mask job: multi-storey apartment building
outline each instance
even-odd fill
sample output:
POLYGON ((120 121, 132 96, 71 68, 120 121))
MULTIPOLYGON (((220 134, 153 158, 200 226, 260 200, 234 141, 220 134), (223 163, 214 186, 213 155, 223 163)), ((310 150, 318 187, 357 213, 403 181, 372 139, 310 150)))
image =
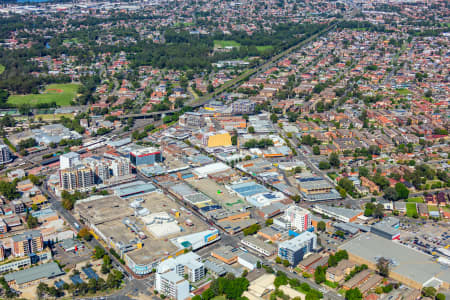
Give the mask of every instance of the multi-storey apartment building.
POLYGON ((13 246, 12 248, 12 252, 15 257, 21 257, 26 256, 32 253, 37 253, 43 251, 44 247, 43 238, 41 232, 38 230, 32 230, 22 234, 16 235, 12 237, 13 246))

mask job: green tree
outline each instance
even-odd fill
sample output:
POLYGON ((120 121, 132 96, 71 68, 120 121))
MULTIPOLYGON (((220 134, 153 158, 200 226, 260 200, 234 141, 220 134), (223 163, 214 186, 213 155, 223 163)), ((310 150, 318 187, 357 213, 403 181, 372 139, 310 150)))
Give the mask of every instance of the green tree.
POLYGON ((422 290, 422 295, 425 297, 435 297, 437 291, 436 290, 434 287, 424 287, 422 290))
POLYGON ((359 176, 368 177, 369 173, 369 170, 365 167, 360 167, 359 170, 359 176))
POLYGON ((394 201, 398 200, 397 195, 397 193, 395 189, 391 187, 389 187, 384 190, 384 195, 383 197, 388 200, 394 201))
POLYGON ((402 183, 398 182, 395 186, 395 190, 397 195, 397 199, 407 199, 409 195, 409 191, 407 187, 402 183))
POLYGON ((232 145, 237 145, 238 140, 238 136, 236 135, 232 135, 231 138, 232 145))
POLYGON ((340 161, 338 153, 334 152, 332 153, 331 153, 329 158, 329 162, 332 167, 337 168, 340 166, 340 161))
POLYGON ((340 181, 339 179, 338 185, 348 192, 348 193, 352 193, 354 189, 354 185, 352 181, 349 179, 344 177, 340 181))
POLYGON ((436 295, 435 299, 438 300, 445 300, 446 298, 446 296, 444 295, 445 294, 440 293, 436 294, 436 295))
POLYGON ((275 288, 276 286, 277 288, 283 285, 286 285, 288 283, 288 279, 286 275, 282 276, 277 276, 274 281, 275 288))
POLYGON ((321 161, 320 161, 318 166, 319 168, 319 169, 323 170, 330 169, 330 167, 331 167, 329 162, 325 160, 321 161))
POLYGON ((376 265, 379 273, 384 277, 388 277, 389 275, 389 260, 383 257, 380 257, 378 260, 376 265))
POLYGON ((320 150, 319 146, 315 145, 314 144, 312 151, 313 149, 313 154, 316 155, 320 155, 320 150))
POLYGON ((274 113, 272 113, 270 117, 270 119, 272 122, 273 123, 277 123, 278 121, 278 116, 274 113))
POLYGON ((326 281, 326 267, 324 267, 318 266, 315 271, 314 275, 314 279, 317 284, 320 284, 326 281))
POLYGON ((247 132, 251 134, 255 133, 255 130, 253 126, 249 126, 247 130, 249 131, 247 132))
POLYGON ((254 224, 250 226, 243 230, 243 232, 245 236, 254 234, 259 230, 261 229, 261 225, 257 224, 254 224))
POLYGON ((39 224, 39 223, 37 218, 33 216, 27 211, 27 214, 26 219, 28 228, 31 229, 36 228, 39 224))
POLYGON ((99 246, 95 246, 94 251, 94 257, 97 259, 103 258, 105 255, 105 249, 104 251, 103 247, 99 246))
POLYGON ((324 221, 319 221, 317 225, 317 230, 323 232, 326 230, 326 225, 324 221))
POLYGON ((78 234, 78 236, 86 240, 86 241, 90 241, 92 238, 92 234, 90 233, 88 228, 86 227, 82 227, 84 228, 81 228, 78 234))
POLYGON ((205 300, 209 300, 213 298, 214 298, 215 295, 214 295, 213 291, 209 288, 203 292, 202 295, 202 299, 205 300))
POLYGON ((350 289, 345 292, 345 299, 348 300, 359 300, 363 298, 363 296, 359 289, 357 288, 353 288, 355 289, 350 289))
POLYGON ((21 195, 20 194, 17 190, 16 185, 17 187, 17 181, 10 182, 4 181, 0 181, 0 193, 8 200, 13 200, 19 197, 21 195))

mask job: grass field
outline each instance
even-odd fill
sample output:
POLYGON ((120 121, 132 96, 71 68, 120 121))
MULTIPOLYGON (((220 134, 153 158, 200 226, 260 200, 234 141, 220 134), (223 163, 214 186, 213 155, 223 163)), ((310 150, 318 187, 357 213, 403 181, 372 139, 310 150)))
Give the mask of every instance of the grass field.
POLYGON ((240 47, 240 44, 238 42, 231 40, 214 40, 214 47, 217 48, 234 47, 240 47))
POLYGON ((446 206, 442 206, 441 208, 442 208, 444 212, 450 213, 450 207, 446 206))
POLYGON ((224 296, 217 296, 213 298, 211 299, 213 300, 226 300, 226 297, 224 296))
POLYGON ((11 95, 8 99, 8 104, 19 105, 26 104, 35 105, 38 103, 47 103, 56 102, 57 105, 62 106, 69 106, 72 100, 76 97, 79 84, 52 84, 48 85, 43 93, 39 94, 15 95, 11 95))
POLYGON ((424 199, 421 197, 411 197, 413 198, 409 198, 408 197, 407 202, 424 203, 424 199))
POLYGON ((417 212, 416 203, 406 203, 406 209, 408 218, 409 217, 414 217, 412 216, 417 215, 417 212))
POLYGON ((395 90, 398 91, 396 92, 403 96, 411 94, 411 93, 408 89, 404 88, 400 89, 395 90))
POLYGON ((439 211, 438 207, 434 205, 428 205, 427 208, 428 206, 428 211, 439 211))
POLYGON ((259 51, 272 50, 273 48, 273 46, 271 45, 268 45, 264 46, 256 46, 257 50, 259 51))
POLYGON ((79 42, 80 41, 76 38, 71 38, 73 39, 67 39, 63 40, 63 43, 73 43, 78 44, 79 42))
POLYGON ((5 70, 5 66, 0 64, 0 74, 2 74, 5 70))
POLYGON ((338 176, 339 175, 334 172, 329 172, 328 171, 327 176, 333 180, 335 180, 338 176))

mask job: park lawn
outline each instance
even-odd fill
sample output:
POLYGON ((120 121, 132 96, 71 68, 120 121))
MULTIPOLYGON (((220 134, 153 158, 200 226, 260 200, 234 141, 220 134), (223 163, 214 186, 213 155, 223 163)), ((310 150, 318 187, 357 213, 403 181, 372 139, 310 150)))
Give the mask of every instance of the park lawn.
POLYGON ((217 296, 211 299, 214 300, 226 300, 226 297, 222 295, 223 296, 217 296))
POLYGON ((408 202, 420 203, 424 203, 424 201, 423 197, 411 197, 413 198, 408 198, 407 201, 408 202))
POLYGON ((427 180, 426 183, 427 184, 431 185, 430 186, 435 183, 441 182, 442 183, 440 180, 436 179, 432 180, 427 180))
POLYGON ((38 114, 33 117, 36 119, 37 119, 40 117, 43 119, 41 120, 47 121, 60 120, 62 116, 63 117, 64 117, 72 119, 74 118, 74 115, 70 113, 63 113, 61 114, 38 114))
POLYGON ((417 215, 417 212, 416 203, 406 203, 406 208, 408 218, 409 217, 413 217, 416 213, 417 215))
POLYGON ((11 95, 8 99, 7 103, 14 105, 31 104, 29 105, 33 106, 39 103, 47 103, 56 102, 57 105, 62 106, 69 106, 72 100, 76 97, 79 85, 80 84, 67 83, 69 84, 52 84, 48 85, 43 93, 39 94, 15 95, 11 95))
POLYGON ((76 38, 71 38, 73 39, 67 39, 63 40, 63 43, 73 43, 78 44, 79 42, 80 41, 76 38))
POLYGON ((428 210, 429 212, 434 211, 439 211, 439 208, 435 205, 428 205, 427 208, 428 206, 428 210))
POLYGON ((441 206, 442 210, 445 212, 450 213, 450 207, 445 206, 441 206))
POLYGON ((5 66, 1 64, 0 65, 0 74, 2 74, 5 70, 5 66))
POLYGON ((396 92, 403 96, 411 94, 411 92, 406 88, 402 88, 400 89, 395 90, 398 91, 396 92))
POLYGON ((232 40, 214 40, 214 48, 218 48, 233 47, 240 47, 240 43, 237 42, 232 40))
POLYGON ((198 100, 199 97, 197 93, 193 90, 191 86, 190 87, 189 85, 188 90, 194 97, 194 100, 198 100))
POLYGON ((334 282, 327 280, 323 283, 326 283, 324 284, 334 289, 338 288, 339 286, 340 285, 336 282, 334 282))
POLYGON ((260 52, 268 50, 272 50, 273 48, 273 46, 271 45, 265 45, 263 46, 256 46, 257 50, 260 52))
POLYGON ((327 175, 329 177, 333 180, 335 180, 338 176, 339 175, 334 172, 328 172, 327 175))

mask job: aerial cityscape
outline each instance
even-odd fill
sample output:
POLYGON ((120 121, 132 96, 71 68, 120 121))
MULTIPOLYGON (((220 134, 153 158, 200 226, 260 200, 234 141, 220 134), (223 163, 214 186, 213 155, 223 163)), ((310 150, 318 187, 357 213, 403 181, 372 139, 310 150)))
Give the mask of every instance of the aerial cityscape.
POLYGON ((1 0, 0 13, 0 299, 305 300, 450 300, 450 2, 446 0, 209 0, 93 0, 1 0))

